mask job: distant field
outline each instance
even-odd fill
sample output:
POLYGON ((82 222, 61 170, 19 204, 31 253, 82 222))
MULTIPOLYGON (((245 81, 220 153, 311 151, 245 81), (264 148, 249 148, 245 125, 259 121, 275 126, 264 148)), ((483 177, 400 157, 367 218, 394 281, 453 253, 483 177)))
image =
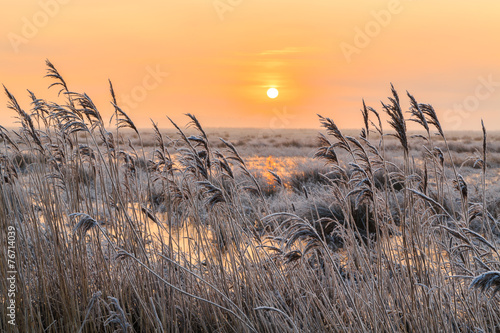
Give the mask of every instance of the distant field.
MULTIPOLYGON (((236 146, 242 156, 274 156, 278 157, 287 156, 313 157, 315 150, 318 146, 318 134, 326 131, 318 127, 318 129, 244 129, 226 128, 215 129, 207 128, 206 132, 209 140, 216 148, 224 148, 224 144, 218 138, 228 140, 236 146)), ((475 132, 466 131, 462 132, 447 132, 447 139, 452 153, 459 159, 456 163, 465 160, 466 153, 470 155, 482 149, 482 134, 479 130, 475 132)), ((500 167, 500 132, 490 132, 488 136, 488 152, 491 156, 491 166, 500 167)), ((143 140, 145 146, 155 146, 154 132, 150 129, 140 129, 143 140)), ((410 144, 412 155, 420 156, 423 149, 423 140, 419 138, 412 138, 410 144)), ((397 139, 392 136, 386 136, 386 151, 399 151, 401 147, 397 139)), ((131 140, 134 145, 139 145, 137 134, 125 129, 123 136, 124 140, 131 140)), ((170 138, 178 139, 175 129, 162 129, 162 133, 170 138)), ((358 129, 343 131, 345 135, 357 137, 360 133, 358 129)), ((434 143, 437 147, 444 148, 443 140, 436 136, 434 143)), ((374 133, 370 137, 375 142, 380 141, 380 136, 374 133)), ((196 132, 191 128, 183 128, 188 135, 196 132)), ((409 132, 409 136, 426 134, 423 132, 409 132)))

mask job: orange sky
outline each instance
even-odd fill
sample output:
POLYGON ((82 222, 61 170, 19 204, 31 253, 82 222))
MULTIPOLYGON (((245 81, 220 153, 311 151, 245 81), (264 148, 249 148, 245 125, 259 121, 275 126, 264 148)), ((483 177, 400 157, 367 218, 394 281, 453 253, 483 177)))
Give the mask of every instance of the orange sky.
MULTIPOLYGON (((500 2, 496 0, 461 1, 457 0, 370 0, 348 1, 320 0, 182 0, 141 1, 51 0, 21 1, 5 0, 1 2, 0 80, 18 99, 25 108, 29 108, 26 88, 40 97, 54 99, 56 90, 47 91, 50 81, 45 77, 45 58, 51 60, 63 75, 72 91, 87 92, 106 117, 111 113, 107 79, 111 78, 122 106, 139 127, 150 127, 149 117, 163 127, 169 126, 166 114, 183 125, 187 120, 182 113, 194 113, 205 127, 251 127, 282 128, 319 127, 316 113, 331 117, 343 128, 359 128, 362 124, 359 111, 362 99, 381 112, 380 100, 387 100, 390 81, 403 95, 407 89, 420 101, 432 103, 438 111, 445 129, 479 130, 481 117, 489 130, 500 130, 500 2), (281 94, 274 101, 268 98, 265 91, 270 87, 277 87, 281 94)), ((5 107, 7 98, 0 94, 0 124, 12 127, 14 113, 5 107)))

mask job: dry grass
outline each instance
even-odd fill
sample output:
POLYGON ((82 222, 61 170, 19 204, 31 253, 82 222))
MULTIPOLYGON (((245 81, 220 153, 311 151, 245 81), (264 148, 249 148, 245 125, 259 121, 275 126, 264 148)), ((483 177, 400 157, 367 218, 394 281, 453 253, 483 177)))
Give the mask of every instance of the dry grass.
MULTIPOLYGON (((0 330, 20 332, 191 332, 195 331, 228 332, 434 331, 500 331, 498 224, 498 171, 494 161, 498 148, 486 132, 458 149, 454 138, 446 138, 432 107, 411 98, 411 117, 424 128, 420 138, 408 133, 396 90, 382 108, 388 115, 395 138, 385 135, 377 110, 366 106, 363 111, 365 122, 361 136, 339 130, 332 119, 319 118, 326 130, 319 143, 310 131, 273 131, 257 136, 252 131, 204 130, 195 117, 188 114, 189 130, 161 131, 155 127, 148 133, 136 129, 132 120, 116 105, 110 130, 88 96, 71 92, 55 68, 49 63, 49 75, 60 88, 65 100, 57 103, 33 98, 32 110, 25 112, 8 91, 9 107, 17 113, 23 127, 10 132, 0 126, 0 233, 2 258, 6 258, 7 226, 14 226, 17 232, 16 249, 17 260, 16 327, 10 326, 0 315, 0 330), (264 158, 264 167, 248 157, 257 155, 256 146, 261 156, 274 155, 275 161, 264 158), (474 153, 472 165, 462 164, 462 154, 474 153), (289 166, 278 157, 301 156, 289 166)), ((0 290, 8 290, 5 269, 1 272, 0 290)), ((8 297, 1 293, 3 305, 8 297)))

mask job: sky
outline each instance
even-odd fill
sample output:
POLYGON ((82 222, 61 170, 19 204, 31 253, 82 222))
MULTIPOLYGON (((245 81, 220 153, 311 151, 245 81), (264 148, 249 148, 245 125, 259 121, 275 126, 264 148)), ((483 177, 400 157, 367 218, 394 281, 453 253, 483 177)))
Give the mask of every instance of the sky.
MULTIPOLYGON (((170 127, 167 116, 181 124, 188 123, 184 113, 194 114, 205 127, 315 128, 319 128, 318 114, 332 118, 340 128, 361 128, 362 100, 382 113, 381 101, 387 101, 392 83, 400 94, 404 108, 408 109, 407 90, 420 102, 434 105, 445 130, 480 130, 482 118, 488 130, 500 130, 500 2, 496 0, 368 0, 348 1, 326 0, 123 0, 40 0, 34 1, 0 0, 0 80, 18 100, 27 112, 30 108, 27 88, 40 98, 63 102, 65 98, 57 96, 57 89, 48 89, 51 80, 46 77, 45 59, 49 59, 64 77, 70 90, 88 94, 106 119, 114 111, 110 101, 108 78, 113 82, 119 104, 139 127, 150 127, 150 117, 161 127, 170 127), (270 99, 265 92, 271 87, 279 90, 278 98, 270 99)), ((15 113, 6 107, 7 99, 3 92, 0 96, 0 126, 15 126, 15 113)))

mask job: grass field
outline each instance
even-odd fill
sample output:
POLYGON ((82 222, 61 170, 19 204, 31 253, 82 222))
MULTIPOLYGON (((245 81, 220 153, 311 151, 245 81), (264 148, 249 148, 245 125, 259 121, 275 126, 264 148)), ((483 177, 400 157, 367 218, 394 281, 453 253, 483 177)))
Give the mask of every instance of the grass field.
POLYGON ((499 229, 500 209, 500 134, 488 132, 478 124, 478 132, 445 134, 431 105, 418 103, 409 95, 411 113, 402 110, 395 89, 381 110, 363 108, 365 123, 361 131, 341 132, 330 118, 319 118, 320 130, 202 129, 195 116, 187 115, 188 128, 174 123, 176 130, 139 130, 111 96, 116 111, 109 128, 88 96, 70 92, 56 70, 49 65, 50 72, 64 94, 64 102, 50 102, 35 98, 29 112, 22 109, 8 90, 9 106, 18 116, 23 127, 9 131, 0 126, 0 256, 14 262, 16 292, 10 297, 7 267, 1 269, 1 330, 17 332, 345 332, 491 332, 500 331, 500 278, 499 229), (421 125, 421 133, 407 132, 407 117, 421 125), (15 326, 10 325, 8 303, 15 300, 15 326), (381 113, 389 116, 389 124, 378 120, 381 113), (15 232, 15 241, 11 241, 9 232, 15 232))

